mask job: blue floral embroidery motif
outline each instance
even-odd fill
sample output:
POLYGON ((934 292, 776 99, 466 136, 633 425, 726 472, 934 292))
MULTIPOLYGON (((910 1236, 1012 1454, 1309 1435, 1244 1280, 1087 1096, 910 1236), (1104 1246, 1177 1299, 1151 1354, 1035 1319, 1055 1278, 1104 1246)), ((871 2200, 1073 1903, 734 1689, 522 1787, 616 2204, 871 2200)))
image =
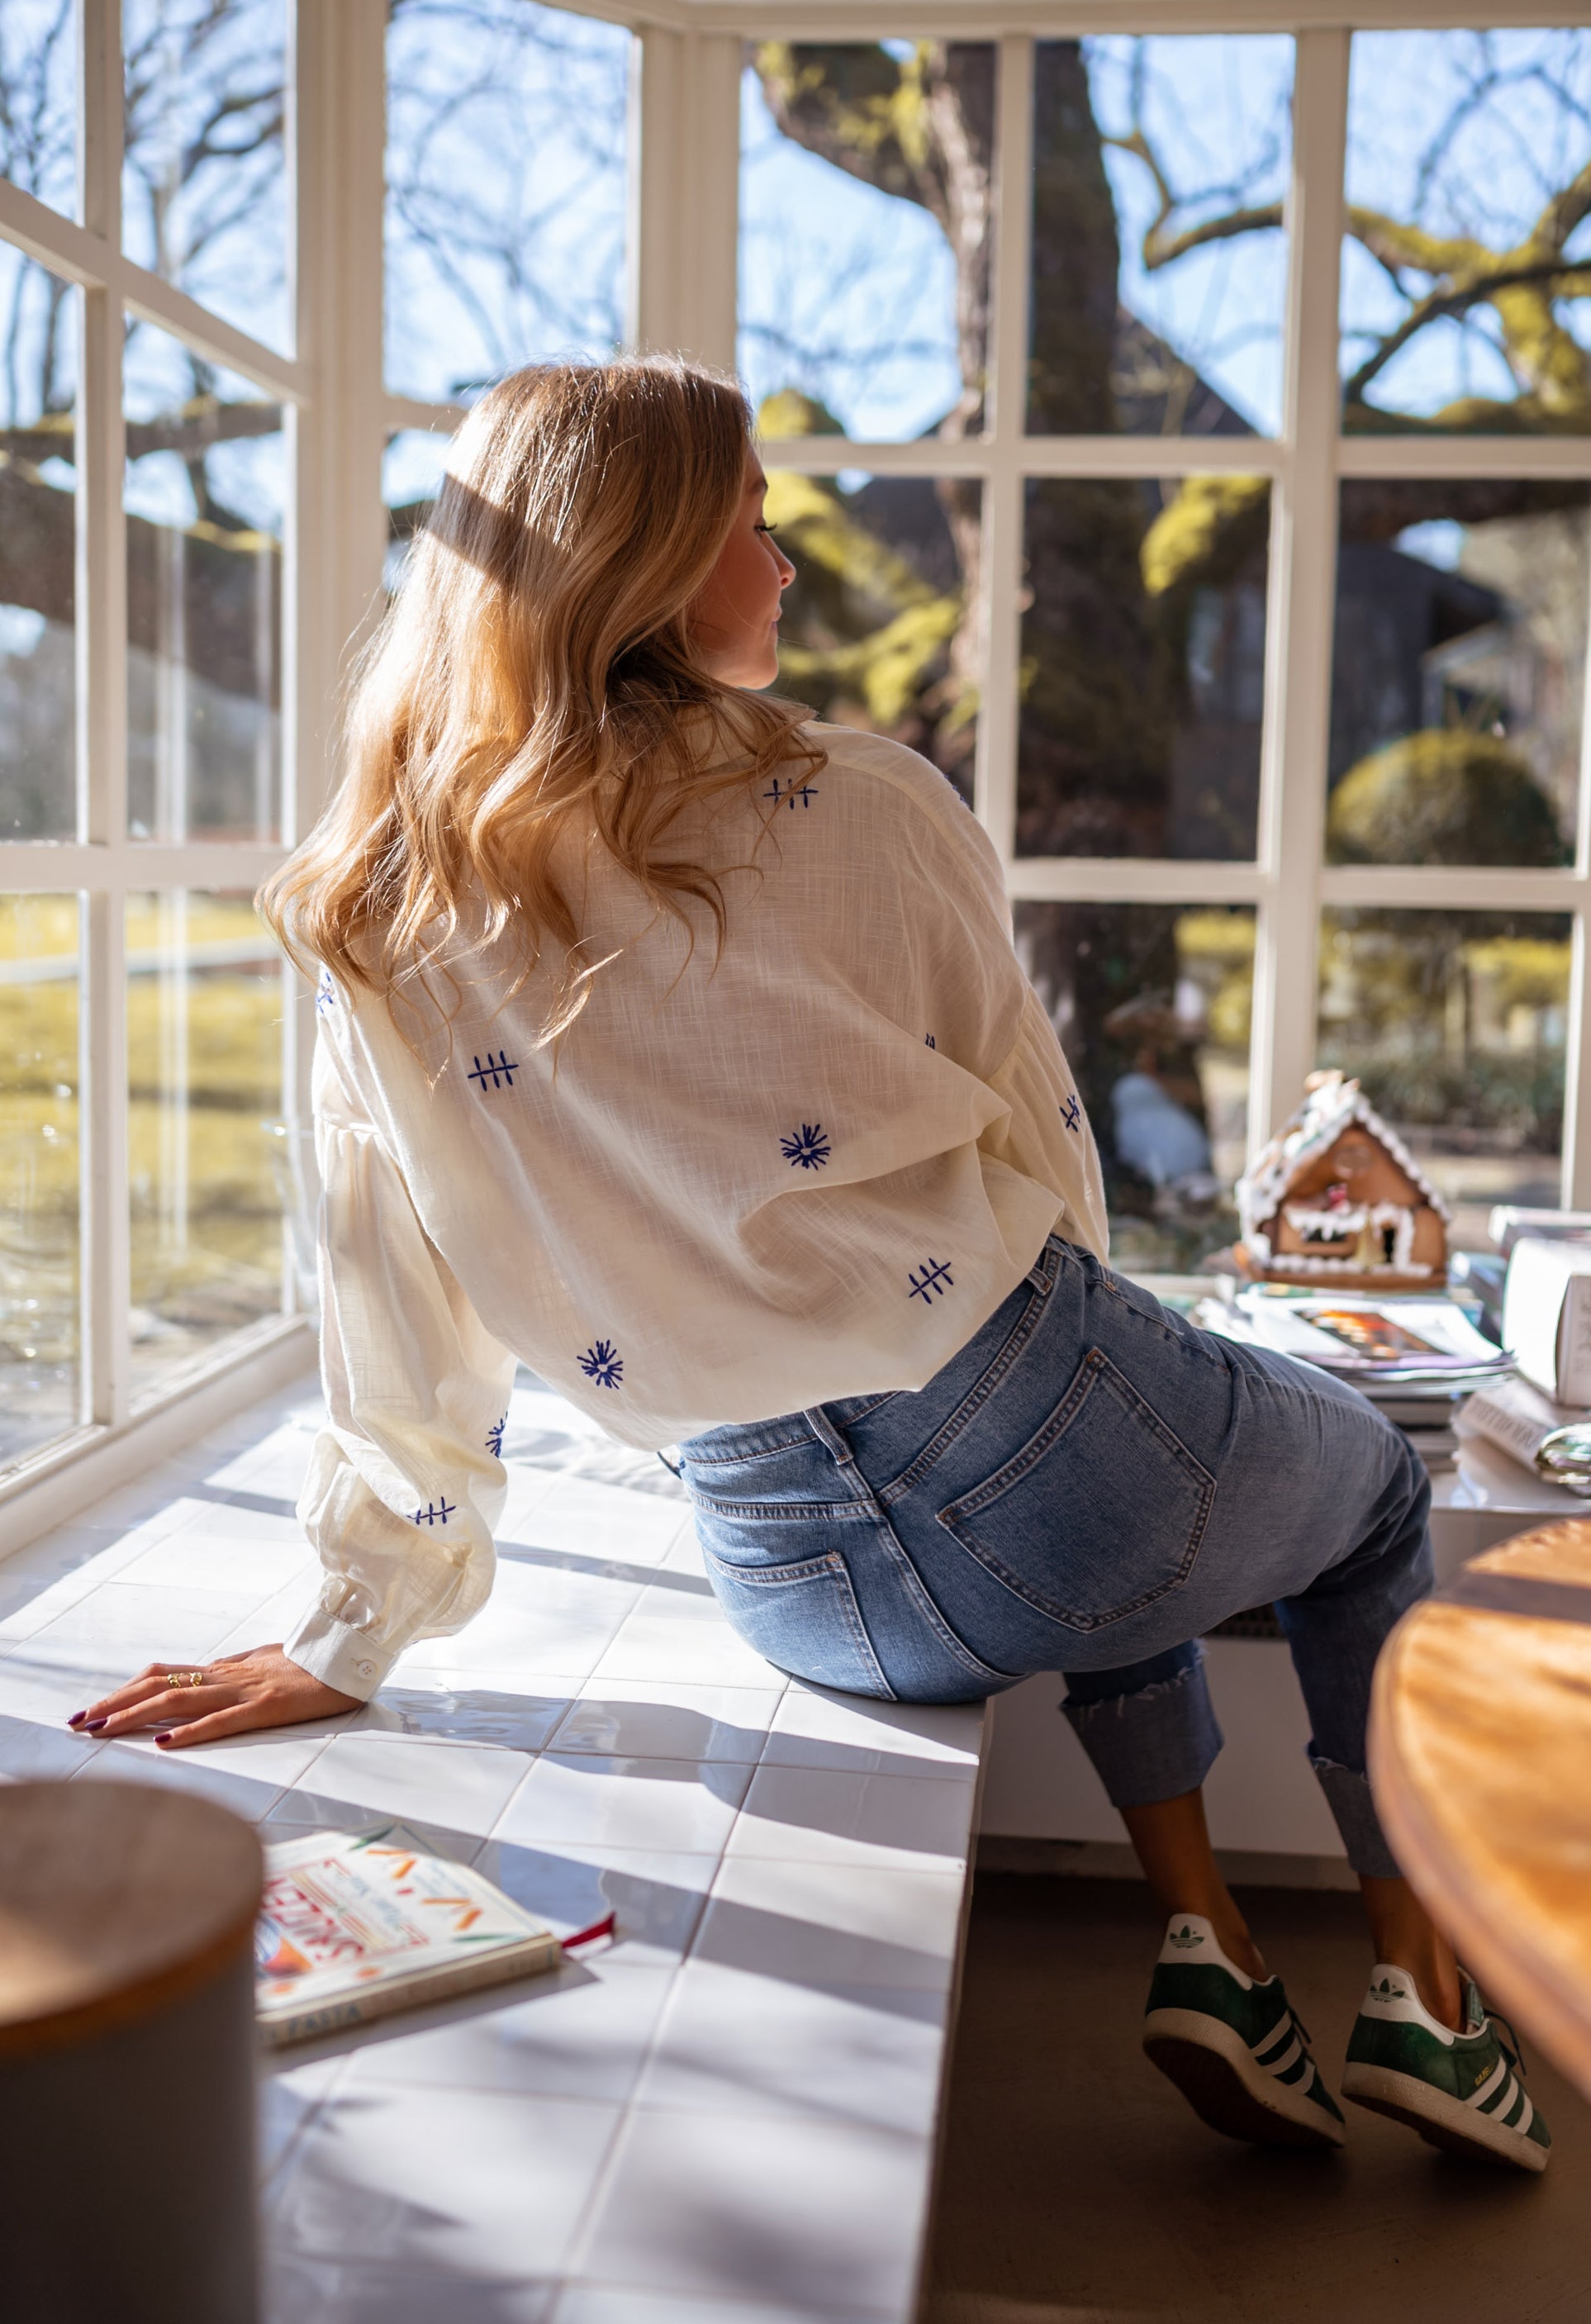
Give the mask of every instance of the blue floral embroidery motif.
POLYGON ((503 1439, 508 1416, 506 1412, 489 1429, 485 1441, 485 1448, 492 1456, 501 1459, 503 1439))
POLYGON ((791 1165, 811 1170, 823 1167, 831 1157, 832 1147, 820 1124, 803 1123, 798 1131, 781 1138, 780 1144, 782 1153, 791 1165))
POLYGON ((315 999, 315 1008, 317 1015, 324 1015, 329 1010, 336 1005, 338 996, 329 971, 322 967, 315 999))
POLYGON ((418 1526, 423 1523, 429 1526, 439 1523, 446 1526, 450 1516, 456 1513, 456 1505, 448 1503, 444 1496, 440 1503, 430 1503, 424 1510, 416 1509, 412 1521, 418 1526))
POLYGON ((1059 1110, 1064 1125, 1071 1131, 1081 1134, 1081 1104, 1078 1097, 1074 1093, 1059 1110))
POLYGON ((623 1360, 617 1353, 612 1342, 600 1338, 579 1360, 580 1369, 594 1384, 615 1390, 622 1385, 623 1360))
POLYGON ((505 1049, 498 1052, 495 1059, 490 1049, 484 1066, 477 1055, 473 1056, 473 1069, 465 1077, 478 1084, 483 1095, 489 1084, 493 1091, 497 1090, 506 1082, 508 1088, 513 1088, 512 1074, 520 1069, 518 1061, 508 1061, 505 1049))
POLYGON ((930 1031, 925 1037, 925 1047, 935 1051, 937 1045, 934 1034, 930 1031))
POLYGON ((794 812, 798 798, 804 810, 808 807, 812 798, 819 795, 814 787, 807 783, 796 784, 793 779, 783 787, 775 776, 770 791, 762 795, 773 803, 776 808, 781 804, 786 805, 794 812))
POLYGON ((943 1296, 947 1287, 954 1287, 949 1264, 928 1259, 922 1267, 920 1273, 908 1270, 909 1297, 923 1297, 925 1305, 931 1305, 935 1296, 943 1296))

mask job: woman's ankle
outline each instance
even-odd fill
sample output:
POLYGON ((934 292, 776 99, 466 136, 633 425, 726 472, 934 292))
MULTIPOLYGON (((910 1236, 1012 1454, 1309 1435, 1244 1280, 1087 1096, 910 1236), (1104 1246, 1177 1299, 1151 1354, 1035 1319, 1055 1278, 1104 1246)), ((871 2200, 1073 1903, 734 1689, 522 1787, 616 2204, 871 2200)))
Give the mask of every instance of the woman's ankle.
POLYGON ((1412 1980, 1421 2003, 1433 2017, 1451 2030, 1461 2031, 1464 2024, 1462 1978, 1454 1952, 1403 1880, 1360 1877, 1376 1960, 1399 1969, 1412 1980))

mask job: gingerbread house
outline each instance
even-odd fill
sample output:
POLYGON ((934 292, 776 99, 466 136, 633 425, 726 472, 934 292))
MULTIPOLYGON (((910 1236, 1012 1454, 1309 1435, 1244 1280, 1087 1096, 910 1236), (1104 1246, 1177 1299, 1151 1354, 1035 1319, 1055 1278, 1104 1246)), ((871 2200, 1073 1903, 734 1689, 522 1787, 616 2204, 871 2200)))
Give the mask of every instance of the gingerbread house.
POLYGON ((1397 1136, 1376 1114, 1355 1081, 1336 1071, 1311 1075, 1303 1102, 1236 1186, 1243 1237, 1235 1254, 1247 1274, 1264 1279, 1375 1292, 1428 1290, 1442 1286, 1447 1272, 1447 1234, 1451 1213, 1397 1136))

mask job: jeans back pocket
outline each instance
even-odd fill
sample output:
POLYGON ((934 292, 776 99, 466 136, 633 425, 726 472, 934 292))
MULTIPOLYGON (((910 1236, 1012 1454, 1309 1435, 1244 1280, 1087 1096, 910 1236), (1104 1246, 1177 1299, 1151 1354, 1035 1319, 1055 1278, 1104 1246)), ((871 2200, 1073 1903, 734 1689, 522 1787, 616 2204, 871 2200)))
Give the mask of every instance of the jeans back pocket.
POLYGON ((1089 1633, 1138 1612, 1186 1581, 1192 1570, 1215 1495, 1215 1480, 1099 1348, 1089 1349, 1064 1395, 1041 1427, 1001 1469, 938 1513, 940 1523, 1007 1588, 1053 1620, 1075 1632, 1089 1633))
POLYGON ((722 1558, 703 1541, 704 1563, 718 1601, 739 1636, 777 1667, 813 1683, 882 1699, 895 1699, 873 1649, 843 1557, 834 1550, 787 1563, 739 1563, 722 1558))

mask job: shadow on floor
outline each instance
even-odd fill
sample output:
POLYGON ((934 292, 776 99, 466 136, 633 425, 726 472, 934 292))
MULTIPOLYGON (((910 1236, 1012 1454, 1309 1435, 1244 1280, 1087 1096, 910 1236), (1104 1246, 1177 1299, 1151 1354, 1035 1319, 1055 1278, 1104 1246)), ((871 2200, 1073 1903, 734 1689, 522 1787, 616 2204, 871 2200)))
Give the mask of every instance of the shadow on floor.
MULTIPOLYGON (((1399 2126, 1350 2106, 1347 2153, 1332 2160, 1254 2150, 1209 2134, 1138 2051, 1138 2024, 1161 1926, 1148 1893, 1137 1884, 998 1875, 979 1877, 974 1901, 924 2324, 1584 2324, 1591 2316, 1591 2111, 1530 2047, 1527 2080, 1555 2135, 1554 2161, 1540 2180, 1472 2166, 1439 2155, 1399 2126)), ((1339 1893, 1240 1890, 1245 1913, 1308 2026, 1321 2069, 1334 2088, 1371 1958, 1356 1898, 1339 1893)))

